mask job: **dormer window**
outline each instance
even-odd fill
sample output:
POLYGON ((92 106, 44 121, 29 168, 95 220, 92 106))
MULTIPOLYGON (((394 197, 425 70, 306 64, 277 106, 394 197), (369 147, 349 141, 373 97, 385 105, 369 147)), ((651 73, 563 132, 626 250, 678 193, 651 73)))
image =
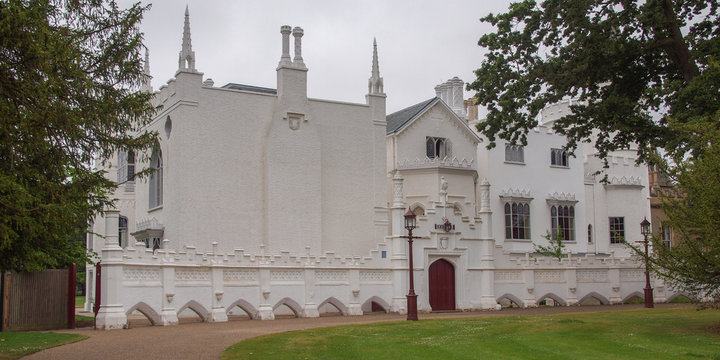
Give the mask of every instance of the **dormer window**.
POLYGON ((426 156, 431 159, 436 158, 443 159, 452 155, 452 145, 450 140, 445 138, 437 137, 431 137, 427 136, 426 139, 426 156))

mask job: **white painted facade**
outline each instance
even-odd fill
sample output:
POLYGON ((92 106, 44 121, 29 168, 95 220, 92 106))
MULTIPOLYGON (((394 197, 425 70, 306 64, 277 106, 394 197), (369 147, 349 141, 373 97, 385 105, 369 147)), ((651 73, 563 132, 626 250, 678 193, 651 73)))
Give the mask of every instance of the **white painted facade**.
MULTIPOLYGON (((610 244, 609 217, 623 217, 628 241, 639 235, 639 222, 649 214, 646 167, 634 165, 632 150, 613 154, 607 186, 591 175, 602 166, 588 148, 580 149, 561 166, 550 166, 550 149, 563 147, 565 140, 542 125, 530 133, 522 161, 506 161, 504 143, 490 151, 467 118, 462 97, 462 80, 454 78, 436 88, 438 97, 386 117, 384 89, 375 45, 366 103, 356 104, 307 98, 307 82, 312 80, 301 54, 302 28, 281 27, 282 56, 277 66, 277 90, 234 84, 218 87, 196 69, 187 15, 177 75, 155 93, 154 105, 162 106, 147 129, 159 132, 162 176, 122 183, 117 191, 118 207, 97 218, 92 229, 106 238, 92 237, 89 246, 101 255, 103 276, 98 327, 109 329, 127 326, 127 315, 138 310, 157 325, 176 324, 180 313, 190 308, 205 321, 226 321, 237 306, 255 319, 272 319, 283 304, 298 316, 314 317, 330 308, 349 316, 377 310, 405 313, 408 288, 408 258, 403 216, 409 207, 419 215, 413 257, 419 311, 433 311, 431 283, 441 262, 452 269, 452 309, 495 309, 508 300, 520 306, 536 306, 545 298, 569 306, 592 298, 603 303, 617 303, 638 294, 643 285, 641 266, 622 245, 610 244), (533 243, 545 243, 544 234, 551 229, 551 206, 573 206, 573 239, 567 241, 569 253, 562 261, 531 256, 533 243), (506 238, 504 208, 507 202, 529 204, 528 238, 506 238), (128 218, 128 244, 118 242, 118 218, 128 218), (593 225, 592 242, 587 241, 587 225, 593 225), (294 41, 294 57, 290 53, 290 36, 294 41), (448 221, 450 229, 435 227, 448 221), (427 144, 434 141, 432 157, 427 144)), ((673 294, 656 279, 656 301, 664 301, 673 294)), ((137 155, 136 168, 158 165, 139 161, 159 157, 137 155)), ((90 284, 87 309, 97 296, 90 284)), ((107 174, 116 176, 117 160, 107 174)), ((88 267, 89 285, 94 268, 88 267)))

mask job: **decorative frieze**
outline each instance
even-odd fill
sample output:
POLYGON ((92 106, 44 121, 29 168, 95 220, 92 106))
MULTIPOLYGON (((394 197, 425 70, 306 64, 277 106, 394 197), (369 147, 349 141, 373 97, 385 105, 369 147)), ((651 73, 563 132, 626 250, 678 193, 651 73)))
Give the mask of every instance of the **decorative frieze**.
POLYGON ((392 279, 390 271, 376 270, 372 270, 368 271, 360 271, 360 283, 364 283, 390 282, 392 279))
POLYGON ((226 282, 247 282, 245 283, 254 282, 258 282, 258 272, 254 270, 223 270, 223 280, 226 282))
POLYGON ((567 193, 563 192, 557 193, 559 192, 556 192, 548 194, 548 198, 546 199, 548 203, 575 203, 579 202, 576 199, 575 194, 567 193))
POLYGON ((508 198, 513 199, 511 198, 532 199, 530 190, 517 188, 516 189, 510 188, 505 188, 507 189, 503 189, 500 193, 500 197, 503 198, 508 198))
POLYGON ((638 187, 642 187, 642 180, 639 176, 635 177, 636 176, 624 177, 626 176, 617 177, 613 176, 609 181, 607 185, 611 186, 615 186, 638 187))
POLYGON ((603 269, 604 270, 576 270, 576 282, 608 282, 608 271, 603 269))
POLYGON ((210 281, 210 272, 207 270, 191 269, 193 270, 177 269, 175 272, 175 280, 179 282, 188 281, 210 281))
POLYGON ((517 282, 522 281, 522 275, 521 271, 513 270, 498 270, 494 271, 494 281, 503 282, 517 282))
POLYGON ((537 269, 534 273, 535 283, 560 283, 565 282, 565 271, 559 270, 555 270, 537 271, 537 269))
POLYGON ((315 277, 316 281, 321 282, 348 282, 348 275, 347 271, 337 270, 320 270, 315 272, 315 277))
POLYGON ((276 270, 270 272, 271 281, 303 281, 303 272, 296 270, 276 270))
POLYGON ((639 282, 644 281, 644 272, 643 270, 635 269, 621 269, 620 274, 620 281, 623 282, 633 282, 637 281, 639 282))
POLYGON ((160 273, 159 269, 151 268, 135 268, 129 267, 124 269, 123 274, 123 281, 160 281, 160 273))
POLYGON ((468 159, 464 158, 460 159, 456 157, 451 158, 447 157, 443 158, 438 157, 430 158, 424 157, 426 158, 405 159, 398 161, 398 169, 409 169, 422 168, 439 167, 458 168, 465 169, 474 168, 474 159, 468 159))

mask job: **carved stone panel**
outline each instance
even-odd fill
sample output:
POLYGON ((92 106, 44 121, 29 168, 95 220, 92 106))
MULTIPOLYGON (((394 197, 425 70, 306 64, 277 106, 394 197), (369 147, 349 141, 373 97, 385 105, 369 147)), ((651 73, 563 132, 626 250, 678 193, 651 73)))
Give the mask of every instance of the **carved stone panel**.
POLYGON ((130 267, 126 267, 123 272, 123 281, 160 281, 160 273, 159 269, 150 268, 130 267))
POLYGON ((303 281, 303 273, 298 270, 275 270, 270 272, 271 281, 278 281, 282 282, 293 281, 303 281))
POLYGON ((367 271, 360 271, 360 283, 386 283, 391 282, 392 278, 390 271, 376 270, 371 270, 367 271))
POLYGON ((203 282, 210 281, 210 274, 209 270, 205 269, 204 270, 198 269, 194 269, 186 270, 176 269, 175 274, 175 280, 178 282, 203 282))
POLYGON ((643 270, 635 269, 621 269, 620 274, 620 281, 623 282, 636 282, 634 281, 640 282, 644 281, 644 272, 643 270))
POLYGON ((258 272, 255 270, 224 270, 223 275, 223 279, 225 282, 236 283, 257 283, 258 279, 258 272))
POLYGON ((319 270, 315 272, 316 277, 316 281, 321 282, 348 282, 348 275, 347 271, 339 270, 319 270))
POLYGON ((501 282, 517 282, 522 281, 522 272, 515 270, 498 270, 494 271, 494 281, 501 282))
POLYGON ((565 271, 559 270, 545 270, 541 271, 535 271, 535 283, 560 283, 565 282, 565 271))
POLYGON ((606 269, 600 270, 576 270, 576 282, 608 282, 608 273, 606 269))

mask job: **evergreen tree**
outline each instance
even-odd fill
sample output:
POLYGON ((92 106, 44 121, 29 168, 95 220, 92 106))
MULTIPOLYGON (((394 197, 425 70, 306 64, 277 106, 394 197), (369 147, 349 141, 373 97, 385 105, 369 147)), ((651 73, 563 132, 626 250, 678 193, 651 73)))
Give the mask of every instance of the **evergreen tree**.
POLYGON ((114 1, 40 0, 0 0, 0 158, 0 270, 32 270, 49 267, 65 267, 70 262, 83 263, 87 258, 83 243, 71 240, 80 228, 82 232, 91 217, 113 203, 109 196, 117 185, 93 166, 105 163, 119 149, 131 150, 138 154, 149 148, 156 135, 142 131, 154 110, 150 104, 150 94, 140 92, 139 87, 143 78, 141 59, 142 39, 138 26, 146 7, 136 4, 125 10, 120 10, 114 1))

